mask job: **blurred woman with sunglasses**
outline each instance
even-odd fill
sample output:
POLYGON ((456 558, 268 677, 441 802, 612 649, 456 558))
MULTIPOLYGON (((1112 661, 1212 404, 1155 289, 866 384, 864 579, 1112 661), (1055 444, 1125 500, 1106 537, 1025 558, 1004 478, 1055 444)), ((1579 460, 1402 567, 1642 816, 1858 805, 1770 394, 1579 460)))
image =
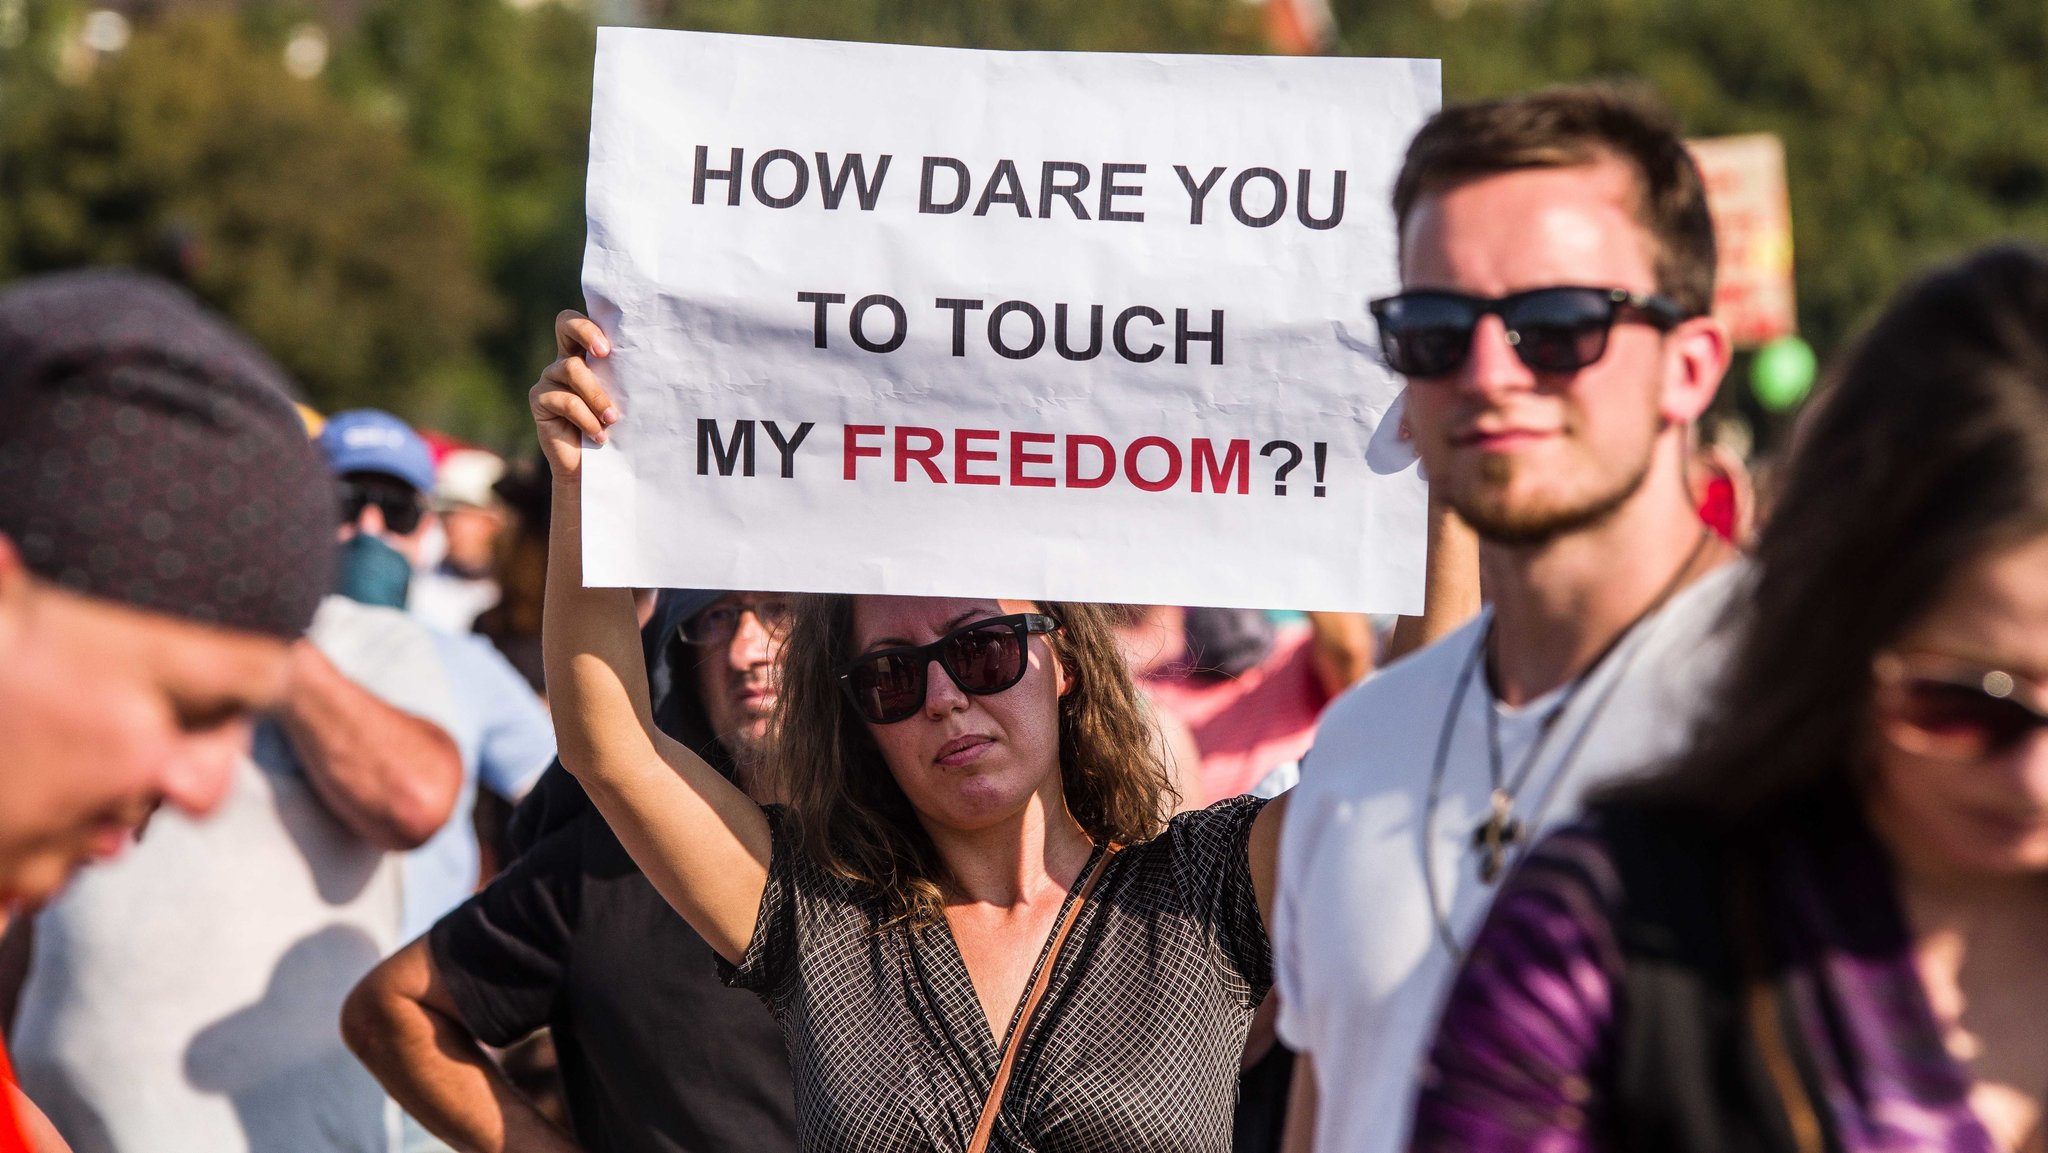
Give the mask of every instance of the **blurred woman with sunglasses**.
POLYGON ((1444 1012, 1420 1102, 1413 1146, 1422 1150, 2042 1150, 2048 1073, 2048 565, 2048 256, 2004 247, 1932 276, 1902 296, 1869 333, 1796 442, 1779 504, 1761 536, 1742 642, 1692 751, 1669 769, 1623 789, 1532 853, 1491 911, 1444 1012))
POLYGON ((720 955, 730 983, 758 992, 777 1013, 791 1051, 801 1145, 806 1149, 1115 1151, 1228 1149, 1234 1087, 1249 1020, 1272 980, 1265 919, 1279 813, 1245 797, 1163 823, 1171 785, 1105 615, 1097 606, 985 599, 819 596, 802 598, 787 636, 770 776, 791 805, 762 808, 650 724, 640 649, 625 591, 581 587, 580 437, 601 441, 620 416, 584 359, 608 356, 610 344, 591 321, 567 312, 557 321, 558 358, 531 392, 532 411, 556 481, 545 633, 548 680, 561 754, 652 882, 720 955))

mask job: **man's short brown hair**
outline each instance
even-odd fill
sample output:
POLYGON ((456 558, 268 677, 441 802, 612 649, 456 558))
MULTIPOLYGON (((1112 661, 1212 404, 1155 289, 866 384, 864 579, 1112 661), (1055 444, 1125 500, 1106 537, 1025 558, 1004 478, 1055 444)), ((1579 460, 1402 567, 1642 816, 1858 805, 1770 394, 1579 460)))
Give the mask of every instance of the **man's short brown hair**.
POLYGON ((1393 203, 1402 237, 1415 204, 1424 196, 1472 179, 1526 169, 1580 166, 1613 157, 1632 165, 1641 191, 1636 214, 1653 241, 1657 290, 1692 315, 1706 314, 1712 306, 1716 258, 1714 235, 1701 176, 1683 141, 1676 116, 1662 101, 1642 87, 1601 84, 1552 88, 1525 95, 1448 106, 1429 120, 1412 141, 1394 189, 1393 203))

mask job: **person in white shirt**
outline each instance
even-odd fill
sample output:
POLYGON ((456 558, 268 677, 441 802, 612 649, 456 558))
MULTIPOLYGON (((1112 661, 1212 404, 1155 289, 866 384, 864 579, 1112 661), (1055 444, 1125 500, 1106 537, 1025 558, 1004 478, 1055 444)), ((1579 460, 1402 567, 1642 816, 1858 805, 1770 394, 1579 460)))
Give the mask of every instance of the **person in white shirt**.
POLYGON ((494 575, 497 541, 508 525, 508 510, 493 488, 506 472, 503 459, 481 449, 459 448, 447 453, 435 466, 430 515, 424 519, 428 539, 417 552, 407 610, 441 631, 457 634, 470 633, 477 617, 498 603, 502 594, 494 575))
POLYGON ((1405 417, 1438 502, 1478 533, 1480 581, 1490 607, 1468 625, 1356 687, 1330 708, 1287 809, 1281 842, 1275 936, 1281 1039, 1302 1052, 1287 1147, 1366 1153, 1403 1148, 1418 1074, 1443 994, 1506 869, 1538 832, 1572 816, 1586 788, 1652 764, 1682 746, 1693 709, 1714 669, 1720 611, 1740 586, 1739 566, 1705 577, 1734 553, 1703 526, 1686 479, 1692 424, 1709 405, 1730 357, 1727 334, 1711 316, 1715 245, 1700 178, 1666 109, 1635 91, 1585 86, 1445 109, 1417 134, 1395 188, 1403 293, 1372 304, 1388 363, 1409 378, 1405 417))
POLYGON ((344 1046, 337 1024, 345 994, 378 960, 401 945, 401 857, 447 823, 462 779, 453 693, 430 630, 401 611, 331 596, 321 602, 306 639, 294 646, 283 704, 256 729, 251 753, 238 758, 218 810, 206 821, 161 811, 122 857, 93 870, 32 918, 16 918, 6 943, 27 965, 0 970, 0 1003, 17 1005, 11 1039, 22 1082, 77 1153, 202 1150, 212 1153, 386 1153, 397 1148, 397 1112, 344 1046))
POLYGON ((423 585, 418 565, 435 524, 424 487, 437 483, 430 445, 402 419, 381 410, 357 409, 327 418, 316 438, 342 491, 343 595, 363 604, 401 609, 426 625, 454 703, 446 730, 460 749, 463 771, 453 810, 426 842, 408 851, 402 863, 404 910, 400 942, 417 937, 477 889, 481 849, 473 816, 480 787, 516 804, 555 757, 552 725, 539 699, 508 660, 484 638, 438 625, 417 603, 423 585))

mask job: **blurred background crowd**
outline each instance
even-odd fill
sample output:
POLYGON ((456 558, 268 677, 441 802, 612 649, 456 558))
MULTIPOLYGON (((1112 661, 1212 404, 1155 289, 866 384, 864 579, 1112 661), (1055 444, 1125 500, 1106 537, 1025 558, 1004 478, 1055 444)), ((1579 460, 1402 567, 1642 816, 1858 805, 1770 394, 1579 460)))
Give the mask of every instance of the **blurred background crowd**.
MULTIPOLYGON (((102 1112, 69 1077, 101 1060, 69 1039, 92 1036, 148 1065, 132 1041, 155 1011, 194 1091, 229 1098, 252 1147, 296 1148, 290 1125, 328 1126, 306 1085, 331 1084, 337 1116, 357 1097, 370 1131, 395 1116, 331 1031, 343 995, 372 962, 424 930, 509 859, 508 807, 535 787, 553 754, 538 652, 549 494, 523 397, 552 350, 552 316, 578 304, 591 62, 600 23, 1010 49, 1328 53, 1442 58, 1447 101, 1619 74, 1647 80, 1701 137, 1766 133, 1783 142, 1799 341, 1744 350, 1707 421, 1702 517, 1738 542, 1756 509, 1745 468, 1767 468, 1816 372, 1910 272, 1998 236, 2045 234, 2048 206, 2048 6, 2016 0, 1814 0, 1787 6, 1712 0, 1056 0, 246 0, 0 0, 0 282, 91 265, 131 265, 183 286, 251 337, 302 391, 302 414, 343 494, 341 579, 294 677, 297 701, 242 774, 263 808, 201 832, 165 815, 143 850, 183 871, 130 867, 81 884, 0 948, 0 1006, 39 1104, 71 1122, 102 1112), (332 676, 336 670, 379 696, 437 716, 444 788, 412 817, 322 724, 351 708, 356 734, 414 773, 431 758, 332 676), (199 936, 187 970, 164 963, 200 925, 248 925, 267 901, 306 912, 267 920, 264 940, 199 936), (219 893, 218 906, 109 946, 99 927, 138 925, 195 891, 219 893), (307 877, 242 888, 252 844, 313 863, 307 877), (405 678, 408 644, 448 680, 438 713, 405 678), (143 969, 218 975, 219 993, 135 984, 143 969), (260 1076, 313 1035, 320 1048, 287 1083, 260 1076), (368 885, 403 850, 404 886, 368 885), (348 607, 407 611, 424 632, 348 607), (208 840, 237 847, 231 863, 194 852, 208 840), (351 803, 351 788, 387 803, 375 812, 351 803)), ((1288 788, 1325 702, 1390 656, 1390 620, 1130 605, 1120 610, 1127 657, 1163 721, 1187 805, 1288 788)), ((703 591, 642 598, 655 671, 764 667, 785 606, 770 596, 703 591)), ((1272 1147, 1289 1073, 1267 1025, 1253 1031, 1239 1148, 1272 1147)), ((532 1095, 561 1110, 549 1056, 526 1063, 532 1095)), ((710 735, 731 745, 744 730, 705 689, 710 735)), ((80 1148, 122 1148, 121 1135, 71 1132, 80 1148)))

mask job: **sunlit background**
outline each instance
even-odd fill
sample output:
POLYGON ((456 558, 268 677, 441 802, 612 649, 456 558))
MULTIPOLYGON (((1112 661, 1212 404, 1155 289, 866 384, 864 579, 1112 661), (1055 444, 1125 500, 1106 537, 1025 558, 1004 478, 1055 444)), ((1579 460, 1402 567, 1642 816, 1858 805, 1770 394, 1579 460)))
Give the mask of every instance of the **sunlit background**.
MULTIPOLYGON (((977 0, 336 0, 326 3, 0 1, 0 279, 102 261, 141 264, 181 279, 259 338, 302 382, 316 408, 376 405, 473 441, 508 449, 519 444, 523 393, 548 355, 548 321, 558 308, 577 305, 591 60, 599 23, 979 47, 1194 52, 1311 52, 1442 57, 1449 99, 1606 75, 1648 80, 1680 110, 1694 136, 1776 133, 1787 155, 1800 333, 1825 360, 1907 273, 1996 235, 2048 235, 2048 5, 2017 0, 1824 0, 1332 0, 977 0)), ((1721 403, 1771 441, 1785 419, 1756 405, 1745 354, 1721 403)))

